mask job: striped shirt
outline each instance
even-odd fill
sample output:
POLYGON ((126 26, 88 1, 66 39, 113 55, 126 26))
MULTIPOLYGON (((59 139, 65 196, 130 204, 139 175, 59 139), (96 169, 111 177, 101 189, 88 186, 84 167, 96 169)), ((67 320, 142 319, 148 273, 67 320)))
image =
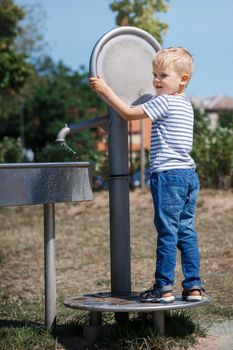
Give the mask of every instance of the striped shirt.
POLYGON ((180 95, 169 95, 166 94, 153 97, 148 101, 141 105, 143 109, 150 118, 152 122, 151 135, 150 158, 150 164, 151 172, 159 172, 174 169, 186 169, 195 168, 195 163, 189 154, 192 150, 193 136, 193 126, 194 120, 193 109, 190 101, 187 97, 180 95))

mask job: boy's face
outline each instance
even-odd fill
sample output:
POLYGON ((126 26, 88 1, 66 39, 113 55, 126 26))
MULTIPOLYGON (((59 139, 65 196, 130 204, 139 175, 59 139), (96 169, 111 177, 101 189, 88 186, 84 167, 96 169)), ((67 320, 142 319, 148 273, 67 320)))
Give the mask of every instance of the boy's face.
POLYGON ((158 67, 157 65, 153 64, 153 85, 156 91, 156 95, 166 94, 170 95, 181 94, 184 92, 185 86, 187 84, 184 84, 183 79, 183 75, 178 73, 174 68, 174 64, 170 64, 165 68, 158 67))

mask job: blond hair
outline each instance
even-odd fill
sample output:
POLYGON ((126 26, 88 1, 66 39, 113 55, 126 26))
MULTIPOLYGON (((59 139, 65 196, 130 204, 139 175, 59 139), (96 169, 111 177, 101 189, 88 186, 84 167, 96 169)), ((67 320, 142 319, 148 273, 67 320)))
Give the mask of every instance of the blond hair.
POLYGON ((194 67, 192 56, 187 49, 180 47, 174 48, 176 47, 171 47, 169 48, 165 48, 158 51, 153 61, 153 64, 163 69, 167 68, 169 66, 168 65, 172 64, 177 73, 182 74, 188 74, 189 78, 190 79, 192 75, 194 67))

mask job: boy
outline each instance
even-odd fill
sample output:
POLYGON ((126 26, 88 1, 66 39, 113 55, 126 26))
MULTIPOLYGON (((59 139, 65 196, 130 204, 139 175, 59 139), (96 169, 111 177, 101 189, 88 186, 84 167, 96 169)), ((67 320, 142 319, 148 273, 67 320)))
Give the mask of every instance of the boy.
POLYGON ((152 122, 150 158, 151 166, 151 190, 155 211, 154 222, 158 233, 157 240, 157 256, 155 278, 155 283, 152 288, 141 293, 140 300, 144 302, 157 302, 170 303, 175 299, 172 293, 175 278, 176 252, 177 247, 181 252, 182 268, 185 279, 182 283, 183 289, 182 298, 187 301, 202 301, 201 291, 202 291, 200 275, 200 258, 197 238, 197 234, 194 228, 196 202, 198 197, 199 185, 198 177, 195 171, 195 163, 189 154, 192 148, 193 130, 193 111, 190 101, 185 95, 185 89, 191 77, 193 70, 193 63, 191 54, 185 48, 167 48, 159 51, 152 62, 153 72, 153 85, 157 94, 144 104, 135 107, 131 107, 124 103, 99 76, 90 78, 90 86, 92 90, 100 94, 106 102, 123 118, 127 120, 136 120, 146 118, 150 118, 152 122))

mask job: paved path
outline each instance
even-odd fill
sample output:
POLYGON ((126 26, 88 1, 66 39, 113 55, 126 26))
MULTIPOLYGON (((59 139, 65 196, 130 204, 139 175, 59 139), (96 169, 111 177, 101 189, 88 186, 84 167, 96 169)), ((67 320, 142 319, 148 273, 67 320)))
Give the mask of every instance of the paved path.
POLYGON ((201 338, 199 344, 194 348, 190 348, 189 350, 222 350, 233 350, 233 320, 229 320, 227 321, 221 322, 213 324, 209 330, 206 338, 201 338))

